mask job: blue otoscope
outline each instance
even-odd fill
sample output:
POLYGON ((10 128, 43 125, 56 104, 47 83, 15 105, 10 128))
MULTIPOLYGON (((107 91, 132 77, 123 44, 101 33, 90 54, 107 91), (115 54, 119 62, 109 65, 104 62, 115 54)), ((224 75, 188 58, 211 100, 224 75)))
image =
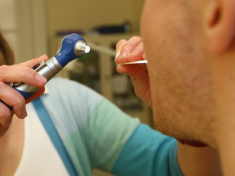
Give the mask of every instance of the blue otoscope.
MULTIPOLYGON (((46 61, 47 62, 41 61, 32 68, 36 71, 41 75, 47 78, 47 82, 52 78, 61 70, 71 61, 82 56, 90 51, 90 47, 86 45, 88 44, 87 43, 80 35, 76 34, 72 34, 64 37, 62 41, 61 46, 56 55, 46 61)), ((12 87, 16 89, 18 92, 22 94, 25 99, 27 99, 39 89, 38 87, 34 87, 24 83, 17 83, 12 85, 12 87)), ((11 109, 12 111, 12 107, 8 107, 11 109)))

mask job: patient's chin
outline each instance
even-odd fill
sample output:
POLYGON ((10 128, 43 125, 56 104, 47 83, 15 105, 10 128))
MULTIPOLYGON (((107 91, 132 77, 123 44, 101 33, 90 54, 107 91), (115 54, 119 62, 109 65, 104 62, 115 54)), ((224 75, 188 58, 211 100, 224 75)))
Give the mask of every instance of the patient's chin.
POLYGON ((177 132, 178 134, 178 130, 174 129, 174 125, 173 127, 172 124, 167 122, 166 118, 164 119, 162 119, 162 118, 158 116, 159 117, 154 117, 154 123, 157 130, 162 133, 166 135, 174 137, 176 134, 177 132))
POLYGON ((182 124, 176 123, 179 122, 175 119, 169 119, 162 117, 158 116, 154 116, 154 123, 157 130, 163 134, 169 136, 179 139, 188 140, 193 140, 195 136, 190 129, 182 124))

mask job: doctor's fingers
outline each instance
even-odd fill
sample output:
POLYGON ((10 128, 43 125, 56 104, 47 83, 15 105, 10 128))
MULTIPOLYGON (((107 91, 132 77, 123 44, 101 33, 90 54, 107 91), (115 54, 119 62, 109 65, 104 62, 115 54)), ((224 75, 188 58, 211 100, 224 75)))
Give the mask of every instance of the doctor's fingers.
POLYGON ((130 54, 134 54, 138 51, 143 54, 144 52, 143 45, 141 44, 142 42, 142 38, 137 36, 135 36, 131 38, 125 43, 121 43, 121 42, 117 44, 117 48, 120 48, 120 54, 117 54, 116 61, 115 59, 116 63, 124 62, 128 62, 128 58, 127 58, 130 54), (141 49, 140 51, 138 50, 141 49), (120 46, 121 45, 123 46, 120 46))
POLYGON ((4 127, 9 127, 10 125, 11 120, 12 116, 11 114, 12 114, 10 110, 4 103, 0 102, 0 125, 4 127))
POLYGON ((32 67, 42 61, 44 61, 44 62, 48 60, 48 56, 45 54, 43 55, 38 58, 33 59, 19 64, 18 65, 30 67, 32 67))
POLYGON ((123 39, 119 41, 118 41, 116 45, 116 52, 115 63, 119 63, 119 61, 120 51, 123 45, 128 42, 127 40, 123 39))
MULTIPOLYGON (((144 49, 143 42, 139 43, 139 45, 137 46, 136 47, 128 56, 124 57, 121 58, 120 56, 119 61, 122 62, 130 62, 137 61, 145 59, 144 49)), ((143 64, 141 65, 145 65, 147 64, 143 64)))
POLYGON ((45 78, 35 71, 29 67, 20 65, 13 65, 9 66, 5 65, 1 65, 3 66, 0 66, 0 81, 4 83, 12 82, 16 83, 20 83, 23 82, 32 86, 38 87, 42 87, 46 82, 47 81, 46 78, 45 78))
POLYGON ((16 90, 10 86, 2 82, 0 82, 0 96, 1 102, 0 102, 2 107, 5 106, 5 108, 1 108, 0 111, 0 118, 6 117, 10 115, 11 111, 10 110, 6 105, 13 107, 13 110, 17 116, 17 117, 21 118, 25 118, 27 115, 27 113, 25 107, 25 100, 23 96, 16 90))

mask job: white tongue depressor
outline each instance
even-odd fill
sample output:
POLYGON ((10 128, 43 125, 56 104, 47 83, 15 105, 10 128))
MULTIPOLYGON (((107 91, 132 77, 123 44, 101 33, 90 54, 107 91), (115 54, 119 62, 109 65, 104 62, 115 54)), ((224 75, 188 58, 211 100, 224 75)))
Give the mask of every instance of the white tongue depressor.
POLYGON ((146 60, 142 60, 138 61, 130 62, 123 63, 119 63, 115 65, 123 65, 136 64, 141 64, 148 63, 148 61, 146 60))

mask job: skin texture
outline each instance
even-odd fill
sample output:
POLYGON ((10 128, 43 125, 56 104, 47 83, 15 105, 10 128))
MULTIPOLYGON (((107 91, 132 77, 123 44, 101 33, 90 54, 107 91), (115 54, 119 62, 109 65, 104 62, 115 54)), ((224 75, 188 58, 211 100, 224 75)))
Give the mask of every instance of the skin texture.
POLYGON ((33 66, 41 61, 45 61, 49 58, 45 55, 40 57, 20 64, 14 65, 14 56, 12 51, 10 47, 0 32, 0 95, 0 99, 9 105, 13 107, 12 111, 4 104, 0 101, 0 149, 1 147, 0 154, 0 175, 14 175, 15 172, 20 162, 22 156, 24 140, 24 121, 21 119, 26 117, 27 115, 25 108, 26 103, 33 101, 36 98, 43 94, 44 90, 45 90, 44 86, 47 80, 32 69, 33 66), (40 89, 33 95, 26 100, 23 97, 20 93, 11 87, 6 84, 10 82, 23 82, 33 86, 40 87, 40 89))
MULTIPOLYGON (((178 159, 179 163, 182 173, 186 176, 216 176, 222 175, 218 153, 210 147, 193 147, 188 145, 184 145, 178 142, 178 159)), ((136 65, 117 65, 117 71, 121 73, 125 73, 130 76, 135 89, 135 93, 144 101, 148 103, 151 108, 152 106, 151 101, 152 103, 151 95, 149 77, 147 69, 145 64, 136 65)), ((115 63, 121 63, 141 60, 146 59, 144 52, 142 39, 138 35, 128 40, 121 40, 117 43, 116 48, 117 55, 115 59, 115 63)))
POLYGON ((147 58, 149 62, 148 67, 151 88, 152 104, 154 115, 154 121, 159 130, 165 134, 170 135, 177 138, 189 140, 202 141, 208 144, 218 150, 221 158, 224 175, 235 175, 234 163, 235 157, 234 128, 235 130, 235 96, 234 92, 235 88, 235 73, 234 69, 235 59, 235 1, 229 0, 202 1, 172 0, 161 1, 151 0, 146 0, 143 12, 141 27, 144 46, 147 58))
MULTIPOLYGON (((148 72, 145 64, 137 64, 135 65, 121 65, 117 66, 117 71, 120 73, 125 73, 129 75, 132 81, 136 95, 149 105, 151 108, 152 106, 151 93, 150 89, 150 85, 148 72)), ((133 37, 127 41, 128 40, 120 40, 116 45, 116 51, 117 55, 114 62, 119 63, 131 62, 133 61, 144 60, 146 59, 143 46, 142 38, 137 36, 133 37)))
POLYGON ((18 118, 14 115, 12 120, 10 129, 7 132, 4 136, 0 138, 0 149, 1 147, 0 156, 1 160, 0 161, 0 175, 9 176, 10 176, 14 175, 18 167, 21 160, 22 154, 23 153, 24 141, 25 136, 24 135, 24 119, 20 119, 18 118))
POLYGON ((221 176, 222 174, 219 157, 218 153, 213 149, 210 147, 193 147, 186 145, 182 145, 182 144, 178 142, 178 160, 181 170, 185 176, 221 176))
MULTIPOLYGON (((128 44, 132 42, 121 44, 125 41, 120 41, 117 47, 118 49, 122 45, 120 52, 115 60, 115 63, 145 59, 148 59, 147 69, 148 77, 132 74, 138 70, 144 74, 144 70, 139 66, 118 66, 117 69, 120 73, 128 73, 132 78, 133 84, 144 83, 152 89, 148 92, 146 86, 140 86, 140 90, 144 90, 145 92, 138 91, 139 88, 135 88, 140 95, 139 97, 146 102, 153 108, 155 125, 163 133, 180 139, 197 141, 201 141, 209 145, 218 151, 220 156, 223 169, 223 175, 235 175, 234 162, 235 158, 235 154, 234 150, 235 146, 235 135, 234 131, 235 127, 235 110, 234 106, 235 102, 235 59, 235 1, 231 0, 208 0, 204 1, 200 0, 189 1, 185 0, 178 0, 174 1, 170 0, 163 1, 153 0, 146 0, 142 16, 141 31, 146 57, 140 56, 135 58, 131 48, 128 44), (122 53, 127 50, 126 54, 122 53)), ((179 152, 179 157, 185 155, 179 152)), ((186 161, 180 163, 186 163, 190 160, 186 161)))
POLYGON ((13 111, 11 112, 8 107, 4 104, 0 102, 0 137, 4 135, 8 129, 10 125, 12 118, 12 117, 15 113, 18 118, 24 118, 28 115, 25 109, 25 104, 31 101, 41 95, 42 95, 45 89, 44 86, 46 82, 46 79, 40 75, 35 71, 30 68, 42 60, 44 60, 44 61, 48 59, 46 55, 44 55, 40 57, 20 64, 9 66, 4 65, 0 66, 0 99, 1 99, 7 104, 11 106, 13 106, 13 111), (9 82, 23 82, 30 85, 38 87, 42 87, 41 89, 26 101, 20 93, 11 87, 5 84, 9 82))
POLYGON ((215 102, 213 95, 212 96, 213 89, 211 72, 208 59, 208 53, 206 47, 203 43, 205 39, 200 35, 203 31, 203 20, 198 19, 198 15, 203 9, 203 3, 198 2, 194 4, 192 1, 180 0, 172 1, 170 0, 162 1, 146 0, 143 12, 141 29, 147 58, 149 62, 148 68, 150 79, 154 117, 155 124, 159 130, 165 134, 182 139, 207 142, 213 134, 210 133, 214 119, 216 115, 215 102))

